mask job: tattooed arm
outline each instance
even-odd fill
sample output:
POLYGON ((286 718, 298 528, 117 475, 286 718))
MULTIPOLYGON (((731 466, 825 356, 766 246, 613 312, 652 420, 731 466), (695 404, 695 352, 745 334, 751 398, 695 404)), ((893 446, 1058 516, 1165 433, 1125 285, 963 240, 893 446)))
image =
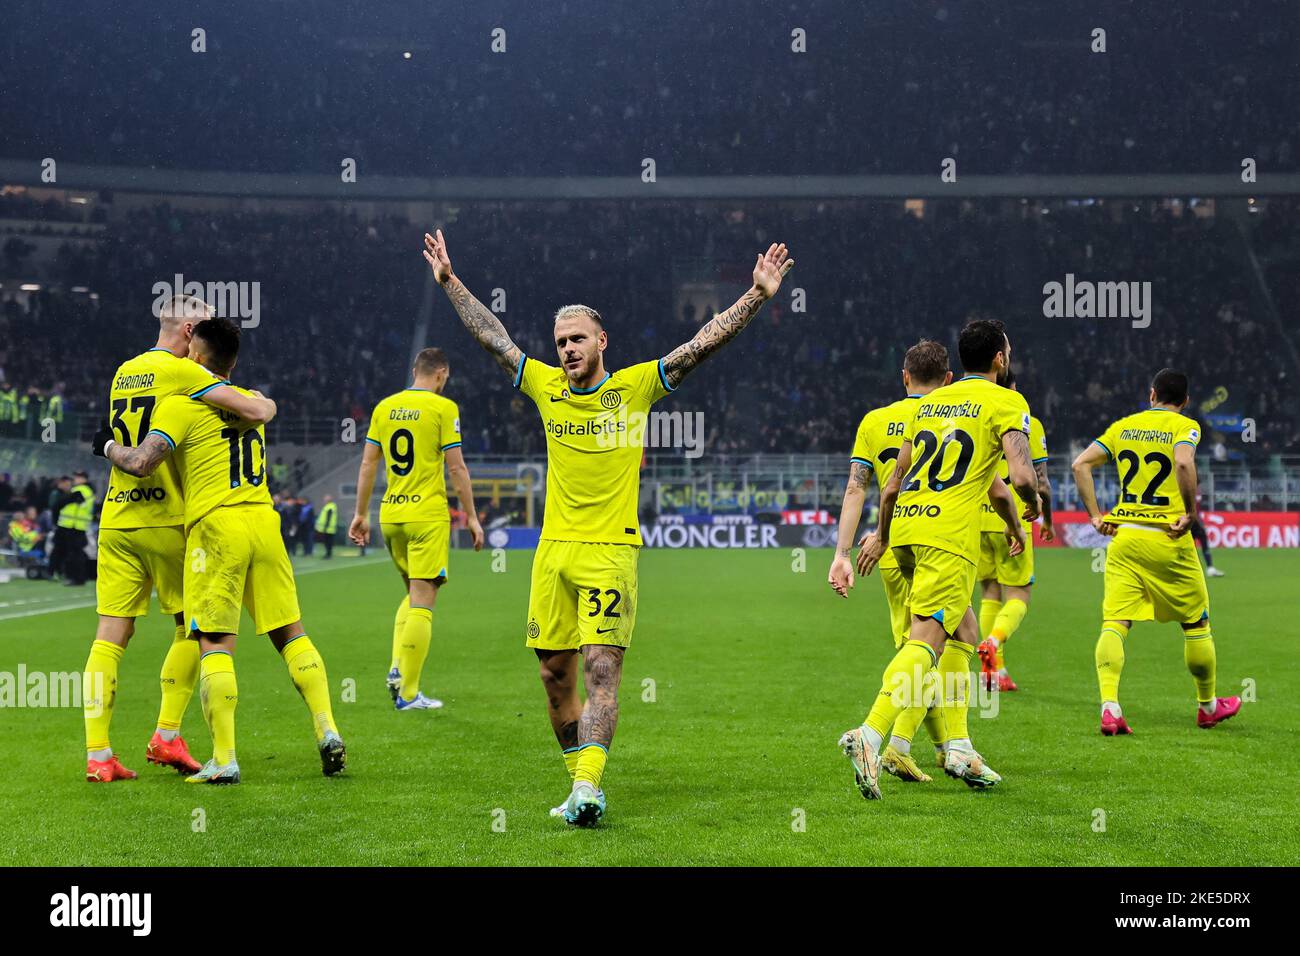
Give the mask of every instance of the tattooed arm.
POLYGON ((1033 521, 1039 516, 1040 510, 1037 476, 1031 460, 1028 437, 1024 432, 1018 429, 1014 429, 1005 433, 1002 437, 1003 450, 1009 467, 1010 483, 1026 507, 1023 516, 1026 520, 1033 521))
POLYGON ((500 321, 464 285, 453 273, 444 238, 440 230, 436 230, 435 235, 425 234, 423 255, 433 271, 435 279, 444 290, 464 325, 482 347, 489 352, 502 368, 513 375, 517 372, 522 352, 513 342, 500 321))
POLYGON ((138 447, 128 447, 111 440, 104 449, 104 454, 115 467, 136 477, 147 477, 152 475, 162 461, 171 452, 171 447, 167 440, 155 433, 150 433, 138 447))
POLYGON ((846 598, 854 583, 852 545, 857 526, 860 521, 871 472, 869 467, 858 460, 852 460, 850 474, 845 490, 837 531, 836 553, 828 575, 828 582, 837 593, 846 598))
POLYGON ((766 254, 759 254, 753 273, 753 286, 725 312, 718 314, 701 328, 691 340, 676 348, 661 359, 665 377, 670 387, 676 388, 681 381, 702 362, 737 335, 752 319, 779 288, 782 279, 793 267, 794 261, 788 258, 786 245, 773 243, 766 254))
POLYGON ((864 537, 861 543, 856 563, 859 575, 869 575, 877 564, 888 546, 894 508, 901 490, 903 476, 910 470, 912 443, 905 438, 900 447, 894 470, 885 485, 881 488, 877 528, 864 537))
POLYGON ((1035 464, 1035 470, 1038 482, 1039 494, 1041 506, 1041 520, 1040 533, 1044 540, 1051 541, 1055 538, 1054 526, 1051 505, 1051 499, 1052 491, 1045 461, 1040 461, 1035 464))
POLYGON ((1016 512, 1015 500, 1007 486, 999 476, 995 474, 987 496, 991 505, 1004 522, 1010 555, 1015 556, 1022 553, 1026 545, 1026 536, 1016 512))

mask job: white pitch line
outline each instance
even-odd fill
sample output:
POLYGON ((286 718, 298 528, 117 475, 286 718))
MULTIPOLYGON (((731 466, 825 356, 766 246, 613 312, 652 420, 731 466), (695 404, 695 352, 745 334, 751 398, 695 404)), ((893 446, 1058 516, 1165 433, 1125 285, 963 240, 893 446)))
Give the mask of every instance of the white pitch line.
MULTIPOLYGON (((95 600, 85 602, 0 614, 0 621, 10 620, 82 609, 97 606, 95 600)), ((295 577, 321 572, 368 566, 389 561, 387 554, 363 559, 351 559, 350 563, 340 563, 336 565, 311 567, 300 570, 295 568, 294 573, 295 577)))

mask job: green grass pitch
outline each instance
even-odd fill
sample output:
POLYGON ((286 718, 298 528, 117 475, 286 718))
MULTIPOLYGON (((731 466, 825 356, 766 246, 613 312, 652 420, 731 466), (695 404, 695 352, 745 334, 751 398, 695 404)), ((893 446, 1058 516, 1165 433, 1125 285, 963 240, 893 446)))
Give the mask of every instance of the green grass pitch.
MULTIPOLYGON (((1220 551, 1225 578, 1210 581, 1221 694, 1237 693, 1252 679, 1257 697, 1236 719, 1209 732, 1194 727, 1194 696, 1175 625, 1138 625, 1129 638, 1121 698, 1137 735, 1119 740, 1099 737, 1093 659, 1102 583, 1087 551, 1040 551, 1034 602, 1010 649, 1010 665, 1023 690, 1001 698, 1000 717, 970 720, 974 740, 1006 782, 981 794, 941 775, 925 786, 883 778, 884 801, 869 803, 858 796, 836 738, 863 718, 890 652, 879 581, 862 580, 846 602, 824 584, 829 552, 809 552, 806 573, 794 572, 789 551, 644 551, 636 634, 624 675, 620 723, 605 780, 610 810, 598 831, 573 831, 546 814, 569 787, 548 723, 533 656, 523 646, 530 554, 512 551, 506 572, 493 573, 489 554, 454 553, 451 583, 440 597, 423 689, 447 701, 442 712, 394 713, 384 686, 399 579, 385 559, 340 556, 299 579, 305 623, 325 658, 350 759, 343 778, 323 779, 303 706, 265 638, 244 635, 237 656, 241 699, 237 722, 244 783, 235 788, 195 787, 142 759, 159 700, 155 676, 172 628, 157 612, 142 622, 122 665, 112 741, 140 780, 104 786, 85 784, 82 724, 79 709, 0 709, 0 839, 11 863, 69 865, 290 865, 633 864, 954 865, 1295 864, 1300 832, 1293 806, 1300 776, 1289 741, 1297 725, 1295 581, 1300 580, 1300 552, 1220 551), (355 702, 338 702, 345 679, 355 681, 355 702)), ((83 666, 94 623, 91 594, 41 582, 0 586, 0 671, 77 671, 83 666), (61 602, 82 606, 49 614, 61 602)), ((211 747, 195 695, 183 729, 197 756, 205 760, 211 747)), ((918 757, 930 756, 923 729, 917 734, 918 757)))

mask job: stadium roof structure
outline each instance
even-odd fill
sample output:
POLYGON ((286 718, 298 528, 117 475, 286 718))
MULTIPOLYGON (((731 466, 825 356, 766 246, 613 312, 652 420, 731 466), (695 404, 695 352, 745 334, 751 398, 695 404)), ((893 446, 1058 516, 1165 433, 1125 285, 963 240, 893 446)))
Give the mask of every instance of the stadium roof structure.
POLYGON ((1263 174, 1258 182, 1244 183, 1239 172, 1211 175, 1198 174, 958 176, 955 182, 943 182, 938 175, 796 176, 663 176, 649 184, 638 177, 403 177, 358 175, 355 182, 343 182, 338 174, 300 175, 59 164, 56 182, 43 182, 41 160, 0 160, 0 182, 36 187, 193 195, 376 201, 690 199, 1018 198, 1073 197, 1077 198, 1206 197, 1300 195, 1300 174, 1263 174))

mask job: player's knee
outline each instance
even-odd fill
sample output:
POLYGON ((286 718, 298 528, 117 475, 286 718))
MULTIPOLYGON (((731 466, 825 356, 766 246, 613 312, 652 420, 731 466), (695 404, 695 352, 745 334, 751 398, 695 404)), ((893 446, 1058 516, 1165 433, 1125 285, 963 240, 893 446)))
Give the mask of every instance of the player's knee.
POLYGON ((100 616, 96 631, 96 640, 105 641, 125 647, 135 632, 135 618, 122 618, 106 616, 100 616))
POLYGON ((539 671, 540 677, 548 693, 568 691, 574 686, 574 669, 570 666, 568 661, 558 656, 539 658, 539 671))
POLYGON ((603 648, 598 651, 594 650, 589 654, 584 667, 584 673, 589 693, 612 692, 617 690, 621 677, 622 655, 612 648, 603 648))

